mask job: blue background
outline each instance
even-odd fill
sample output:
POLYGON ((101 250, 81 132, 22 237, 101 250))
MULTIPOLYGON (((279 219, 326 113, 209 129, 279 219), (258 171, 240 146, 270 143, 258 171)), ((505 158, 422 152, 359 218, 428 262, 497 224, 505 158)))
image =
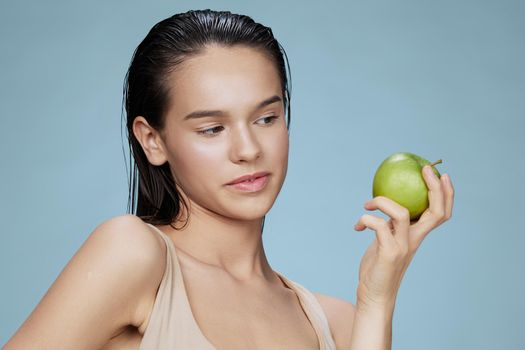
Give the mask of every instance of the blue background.
POLYGON ((4 344, 31 312, 75 252, 98 224, 127 210, 127 178, 123 148, 128 147, 121 133, 122 82, 134 49, 155 23, 177 12, 205 8, 243 13, 270 27, 289 55, 292 77, 292 112, 290 160, 285 186, 267 217, 264 235, 265 247, 271 266, 309 289, 355 302, 359 263, 374 234, 371 230, 359 232, 352 230, 371 194, 373 174, 382 160, 395 151, 411 151, 431 160, 444 159, 437 169, 450 175, 456 190, 453 218, 430 233, 418 251, 402 282, 394 314, 393 349, 523 349, 524 284, 524 212, 525 50, 525 2, 504 0, 484 1, 326 1, 322 2, 286 1, 260 1, 97 1, 3 1, 0 5, 1 134, 0 229, 0 344, 4 344))

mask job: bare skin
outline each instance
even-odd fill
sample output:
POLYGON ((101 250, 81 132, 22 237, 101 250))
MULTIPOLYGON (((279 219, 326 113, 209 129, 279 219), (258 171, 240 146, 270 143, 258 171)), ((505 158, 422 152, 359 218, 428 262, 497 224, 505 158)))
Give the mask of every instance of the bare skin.
MULTIPOLYGON (((67 265, 36 308, 3 349, 137 349, 146 330, 156 293, 164 272, 166 256, 164 242, 137 217, 130 215, 123 215, 106 221, 97 227, 67 265)), ((273 322, 287 325, 281 329, 253 329, 248 333, 239 333, 240 328, 236 328, 235 334, 251 334, 244 339, 251 339, 259 343, 252 348, 281 348, 273 342, 279 339, 293 347, 317 349, 317 338, 292 292, 279 282, 257 286, 265 289, 259 294, 248 285, 240 283, 198 262, 179 249, 178 251, 190 304, 196 320, 204 335, 219 349, 231 349, 242 348, 237 337, 222 334, 220 329, 209 324, 212 320, 205 318, 209 311, 222 310, 220 321, 226 328, 237 327, 240 313, 244 321, 249 320, 241 308, 249 304, 250 310, 275 310, 270 314, 273 322), (236 288, 237 298, 232 299, 227 289, 236 288), (232 312, 225 314, 223 309, 233 307, 232 312), (215 293, 209 294, 212 285, 215 293), (264 332, 272 332, 271 338, 264 332)), ((337 343, 338 336, 342 336, 341 341, 349 341, 353 307, 351 303, 316 293, 329 320, 332 332, 342 328, 344 332, 334 334, 337 343)), ((247 315, 251 321, 261 321, 260 312, 247 315)), ((269 320, 267 314, 262 320, 269 320)))
MULTIPOLYGON (((317 337, 311 325, 303 311, 294 292, 286 287, 277 276, 270 283, 263 278, 251 281, 238 281, 222 269, 204 264, 178 248, 177 252, 183 274, 186 289, 194 317, 201 331, 212 344, 218 349, 319 349, 317 337)), ((156 294, 152 293, 139 308, 143 310, 143 323, 133 331, 129 329, 115 337, 103 349, 137 349, 146 328, 156 294)), ((169 235, 170 227, 160 226, 161 230, 169 235)), ((173 242, 178 241, 171 236, 173 242)))
MULTIPOLYGON (((317 337, 294 292, 286 287, 274 272, 266 259, 260 230, 263 216, 269 211, 282 187, 286 175, 288 156, 288 138, 280 81, 273 63, 265 56, 252 49, 211 47, 202 54, 187 61, 171 75, 170 107, 166 117, 166 127, 161 131, 153 129, 141 115, 135 118, 133 131, 152 165, 169 163, 180 192, 189 207, 189 213, 182 211, 180 218, 190 218, 183 230, 180 220, 173 223, 179 230, 166 226, 158 227, 171 238, 178 251, 189 301, 196 321, 204 335, 218 349, 319 349, 317 337), (234 179, 258 171, 267 171, 269 180, 265 188, 257 193, 243 193, 226 184, 234 179), (188 113, 201 109, 223 110, 225 115, 183 120, 188 113), (273 96, 280 98, 262 107, 258 107, 259 103, 273 96)), ((104 222, 94 231, 68 264, 28 319, 6 345, 5 349, 137 349, 146 329, 156 295, 165 267, 165 243, 140 219, 132 215, 123 215, 104 222)), ((350 302, 316 293, 326 315, 338 349, 347 349, 350 339, 354 308, 350 302)))

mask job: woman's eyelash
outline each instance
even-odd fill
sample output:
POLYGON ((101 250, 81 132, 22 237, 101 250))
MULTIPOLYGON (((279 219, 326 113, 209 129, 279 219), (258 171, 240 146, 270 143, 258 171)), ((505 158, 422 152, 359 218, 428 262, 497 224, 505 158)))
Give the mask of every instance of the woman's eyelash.
POLYGON ((209 131, 213 131, 217 129, 218 128, 224 128, 221 126, 218 126, 214 127, 206 129, 199 131, 197 131, 198 134, 202 134, 206 136, 213 136, 217 134, 215 133, 208 133, 209 131))
MULTIPOLYGON (((222 126, 216 126, 214 127, 198 131, 196 132, 199 134, 207 136, 214 136, 218 134, 220 132, 213 132, 216 131, 220 128, 225 128, 222 126)), ((270 122, 263 124, 266 125, 270 125, 274 123, 276 118, 277 120, 279 117, 280 116, 276 116, 272 115, 273 116, 267 116, 259 119, 259 120, 263 120, 270 119, 270 122)))

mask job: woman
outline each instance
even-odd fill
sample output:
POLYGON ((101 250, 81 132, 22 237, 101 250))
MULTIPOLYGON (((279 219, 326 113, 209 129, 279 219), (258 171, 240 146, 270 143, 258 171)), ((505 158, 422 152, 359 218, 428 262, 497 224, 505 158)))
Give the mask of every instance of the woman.
POLYGON ((359 232, 368 227, 376 232, 376 238, 361 261, 356 304, 310 291, 273 270, 266 259, 262 241, 265 214, 270 210, 283 184, 287 171, 290 112, 290 93, 282 49, 270 30, 246 16, 205 10, 178 14, 156 24, 135 51, 126 79, 124 92, 130 147, 135 163, 130 182, 130 210, 136 214, 114 217, 98 226, 70 261, 30 316, 6 345, 5 349, 383 349, 391 348, 392 318, 396 296, 404 273, 422 240, 434 228, 450 218, 453 204, 453 189, 449 177, 423 173, 429 189, 430 207, 416 223, 411 223, 406 209, 383 197, 375 197, 364 206, 369 210, 380 210, 390 217, 389 221, 370 215, 363 215, 354 226, 359 232))

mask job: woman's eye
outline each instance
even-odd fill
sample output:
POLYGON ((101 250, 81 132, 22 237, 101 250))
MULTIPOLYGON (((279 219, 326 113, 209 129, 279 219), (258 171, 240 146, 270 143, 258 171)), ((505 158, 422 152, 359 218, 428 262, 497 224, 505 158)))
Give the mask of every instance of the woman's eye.
POLYGON ((224 127, 220 126, 217 126, 215 127, 214 127, 202 130, 197 132, 199 134, 201 134, 207 136, 213 136, 218 134, 218 130, 219 131, 223 129, 219 129, 224 127), (216 130, 217 132, 215 132, 216 130))
POLYGON ((269 125, 274 123, 276 121, 274 120, 280 117, 277 116, 266 116, 268 117, 264 117, 258 120, 268 120, 268 122, 266 123, 262 123, 265 125, 269 125))
MULTIPOLYGON (((209 128, 203 130, 197 131, 198 134, 206 136, 215 136, 219 134, 224 128, 223 126, 217 126, 209 128)), ((259 123, 262 119, 262 121, 266 121, 261 125, 269 125, 274 124, 275 120, 279 118, 279 116, 269 116, 261 118, 257 122, 259 123)))

